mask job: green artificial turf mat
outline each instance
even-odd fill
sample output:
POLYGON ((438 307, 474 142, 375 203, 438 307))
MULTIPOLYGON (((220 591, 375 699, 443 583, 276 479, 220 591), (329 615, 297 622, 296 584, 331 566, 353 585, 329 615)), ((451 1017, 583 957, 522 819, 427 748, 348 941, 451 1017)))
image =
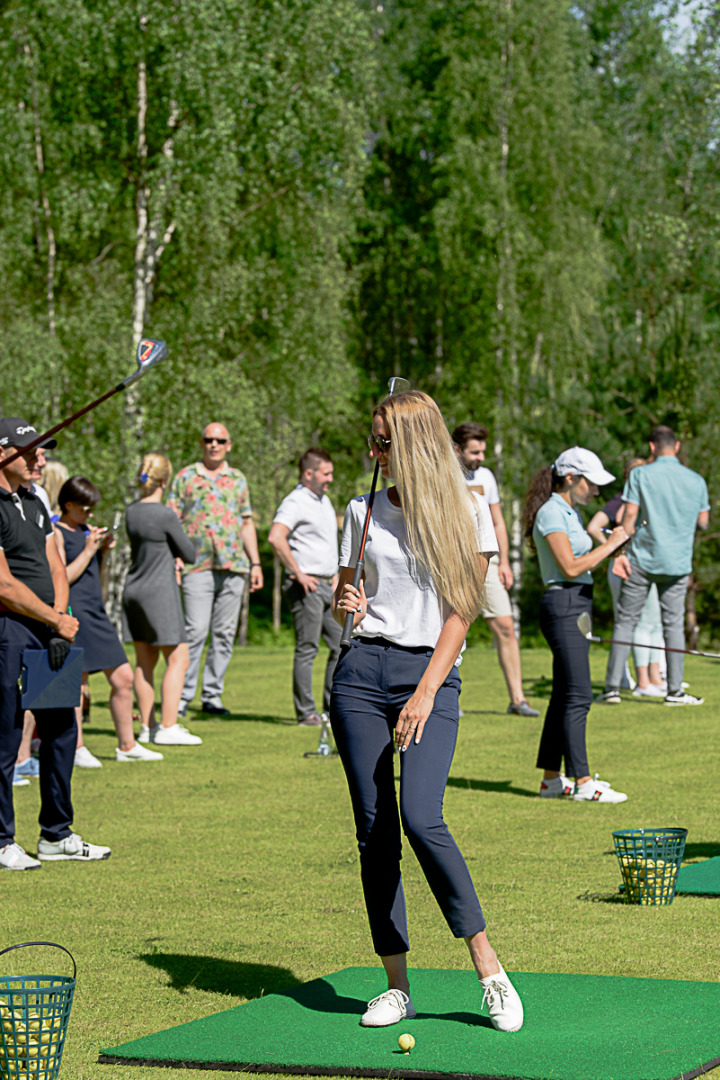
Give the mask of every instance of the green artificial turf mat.
POLYGON ((368 1000, 383 990, 382 973, 375 968, 352 967, 281 993, 271 994, 223 1012, 102 1051, 98 1061, 106 1063, 361 1076, 442 1077, 447 1076, 567 1080, 686 1080, 720 1063, 720 983, 577 975, 518 973, 511 976, 525 1003, 525 1025, 519 1033, 494 1032, 486 1015, 480 1013, 481 995, 474 972, 422 969, 411 971, 413 1000, 420 1014, 414 1019, 383 1029, 363 1029, 358 1022, 368 1000), (398 1049, 397 1038, 405 1031, 415 1036, 416 1046, 407 1056, 398 1049))
POLYGON ((676 893, 707 895, 720 895, 720 857, 715 857, 702 862, 681 867, 679 872, 676 893))

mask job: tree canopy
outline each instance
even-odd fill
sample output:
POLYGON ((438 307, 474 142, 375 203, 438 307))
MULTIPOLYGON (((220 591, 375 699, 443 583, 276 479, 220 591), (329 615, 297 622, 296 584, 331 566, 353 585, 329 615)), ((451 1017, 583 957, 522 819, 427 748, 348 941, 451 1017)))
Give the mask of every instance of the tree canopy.
MULTIPOLYGON (((261 531, 295 479, 297 457, 307 445, 322 443, 336 458, 338 508, 367 482, 362 433, 390 374, 403 374, 437 398, 450 426, 471 418, 487 423, 517 560, 523 558, 516 527, 522 495, 533 472, 574 442, 592 447, 619 476, 625 458, 643 451, 650 426, 663 421, 676 427, 686 463, 707 477, 713 502, 718 494, 717 344, 720 289, 720 178, 717 167, 720 71, 716 5, 648 0, 295 0, 131 0, 4 0, 0 5, 0 274, 0 409, 44 426, 82 406, 130 371, 140 335, 164 338, 172 351, 166 364, 62 434, 58 455, 101 486, 105 506, 120 507, 129 496, 141 452, 159 448, 179 467, 196 456, 198 431, 211 419, 222 420, 233 434, 233 461, 247 473, 261 531)), ((697 550, 697 611, 707 633, 720 632, 720 585, 715 568, 716 536, 713 527, 697 550)), ((531 620, 533 576, 529 574, 523 607, 531 620)))

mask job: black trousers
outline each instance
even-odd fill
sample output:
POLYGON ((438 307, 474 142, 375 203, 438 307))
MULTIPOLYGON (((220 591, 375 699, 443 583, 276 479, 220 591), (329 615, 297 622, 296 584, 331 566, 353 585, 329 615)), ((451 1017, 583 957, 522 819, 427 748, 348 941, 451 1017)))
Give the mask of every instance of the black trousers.
POLYGON ((566 776, 577 777, 589 775, 586 745, 586 718, 593 698, 589 662, 589 642, 578 629, 577 619, 580 614, 592 612, 592 585, 572 585, 558 589, 548 589, 540 602, 540 627, 553 653, 553 688, 543 727, 536 765, 544 770, 561 771, 563 758, 566 776))
MULTIPOLYGON (((14 768, 22 736, 24 714, 18 682, 21 673, 23 648, 46 648, 50 630, 34 620, 26 620, 0 612, 0 848, 14 841, 15 829, 13 786, 14 768)), ((71 796, 71 780, 77 736, 75 710, 71 708, 37 710, 34 714, 40 739, 40 784, 41 806, 39 818, 41 836, 54 843, 70 834, 73 815, 71 796)))
POLYGON ((454 667, 437 694, 419 744, 412 742, 400 756, 399 808, 394 779, 393 732, 399 713, 414 692, 432 655, 433 649, 400 647, 382 639, 354 639, 341 656, 335 671, 331 702, 332 729, 349 784, 360 854, 361 877, 375 952, 382 957, 409 951, 409 939, 400 865, 402 854, 401 827, 418 860, 451 931, 457 937, 467 937, 485 929, 486 924, 468 869, 443 817, 443 798, 457 739, 460 678, 454 667))

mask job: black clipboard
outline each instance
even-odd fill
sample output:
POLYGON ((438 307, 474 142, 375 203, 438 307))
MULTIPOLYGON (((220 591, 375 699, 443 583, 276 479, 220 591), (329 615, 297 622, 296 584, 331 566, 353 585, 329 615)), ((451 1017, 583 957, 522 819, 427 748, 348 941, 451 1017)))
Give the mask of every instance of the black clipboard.
POLYGON ((79 706, 81 702, 81 691, 84 656, 84 649, 77 647, 71 647, 62 667, 57 672, 50 669, 47 650, 26 648, 22 652, 21 703, 23 709, 34 711, 53 708, 66 708, 79 706))

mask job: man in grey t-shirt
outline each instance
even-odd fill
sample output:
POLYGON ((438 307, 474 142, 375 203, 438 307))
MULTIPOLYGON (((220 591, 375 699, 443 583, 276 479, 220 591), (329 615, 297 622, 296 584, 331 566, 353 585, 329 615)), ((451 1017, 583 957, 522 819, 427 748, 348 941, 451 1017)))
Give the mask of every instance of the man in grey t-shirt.
POLYGON ((325 679, 323 709, 328 711, 333 675, 339 654, 341 629, 332 614, 332 600, 338 577, 338 531, 335 511, 326 491, 333 479, 333 464, 329 453, 312 446, 303 455, 300 462, 300 483, 283 501, 277 511, 268 538, 270 544, 287 571, 283 590, 290 605, 296 639, 293 673, 293 697, 298 723, 304 726, 319 726, 323 721, 316 708, 312 687, 313 665, 321 636, 329 648, 325 679))

